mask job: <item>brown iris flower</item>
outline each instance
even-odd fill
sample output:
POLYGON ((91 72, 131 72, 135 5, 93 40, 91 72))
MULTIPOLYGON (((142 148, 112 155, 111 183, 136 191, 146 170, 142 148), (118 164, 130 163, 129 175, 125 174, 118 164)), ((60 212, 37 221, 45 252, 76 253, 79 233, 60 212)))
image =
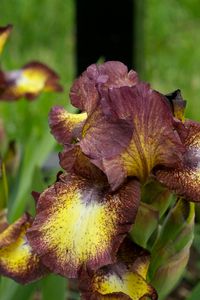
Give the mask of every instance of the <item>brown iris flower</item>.
POLYGON ((128 72, 127 67, 119 62, 107 62, 101 65, 92 65, 74 82, 70 94, 72 104, 81 110, 81 114, 71 114, 61 107, 53 107, 50 113, 49 120, 51 132, 64 149, 60 154, 60 164, 64 171, 53 185, 40 194, 35 193, 36 203, 36 215, 34 220, 26 231, 26 236, 30 247, 45 266, 51 271, 64 276, 78 279, 82 298, 86 300, 104 300, 108 299, 139 300, 149 297, 153 300, 157 299, 157 294, 151 285, 147 281, 147 274, 149 263, 149 254, 130 241, 127 237, 136 217, 140 198, 140 189, 150 178, 158 181, 171 191, 191 201, 200 201, 200 177, 199 173, 200 157, 200 127, 199 123, 184 119, 185 102, 182 98, 179 90, 165 96, 151 88, 149 84, 140 81, 134 71, 128 72))
MULTIPOLYGON (((156 300, 156 295, 146 281, 146 277, 126 263, 119 255, 122 243, 134 222, 140 198, 140 186, 147 182, 150 177, 156 179, 172 191, 191 200, 196 201, 200 198, 199 191, 198 170, 199 148, 199 125, 195 122, 184 120, 185 101, 181 97, 180 90, 165 96, 154 90, 146 83, 139 81, 137 74, 133 71, 128 72, 126 66, 119 62, 108 62, 101 65, 92 65, 73 84, 70 94, 72 104, 81 110, 81 114, 71 114, 61 107, 54 107, 50 113, 49 120, 51 131, 59 143, 63 145, 65 149, 59 154, 61 167, 69 174, 64 173, 58 178, 57 182, 46 190, 38 197, 36 217, 27 235, 31 247, 39 256, 44 264, 52 271, 67 277, 79 278, 83 299, 141 299, 146 295, 156 300), (143 292, 134 294, 131 288, 131 284, 136 287, 139 281, 139 289, 143 292), (85 291, 85 277, 90 283, 85 291)), ((135 251, 133 246, 128 256, 135 251)))
POLYGON ((200 138, 200 127, 199 123, 184 119, 185 101, 181 98, 180 90, 165 96, 154 90, 146 83, 141 82, 134 71, 128 72, 126 67, 120 62, 107 62, 102 65, 92 65, 73 84, 70 95, 72 104, 84 111, 80 114, 73 116, 60 107, 54 107, 50 114, 50 124, 51 130, 58 142, 64 145, 64 150, 60 155, 60 164, 67 171, 79 172, 81 164, 83 160, 98 167, 106 176, 113 192, 117 189, 130 177, 137 178, 141 183, 145 183, 149 176, 155 176, 159 181, 170 189, 192 201, 200 200, 199 152, 200 138))

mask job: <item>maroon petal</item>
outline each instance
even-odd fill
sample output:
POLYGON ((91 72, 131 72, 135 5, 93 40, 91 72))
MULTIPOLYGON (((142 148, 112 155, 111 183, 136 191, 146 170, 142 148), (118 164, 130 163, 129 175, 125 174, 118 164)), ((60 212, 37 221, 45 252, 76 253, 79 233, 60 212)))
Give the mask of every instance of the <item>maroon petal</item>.
POLYGON ((127 148, 130 143, 133 133, 133 125, 131 121, 127 117, 127 120, 119 119, 115 120, 111 120, 103 114, 101 107, 98 107, 93 114, 90 115, 84 125, 82 134, 83 138, 80 142, 80 146, 85 154, 92 159, 101 158, 112 158, 120 153, 127 148))
POLYGON ((114 61, 110 61, 100 65, 93 65, 89 66, 85 72, 75 81, 71 89, 70 94, 71 101, 73 105, 83 111, 86 111, 89 115, 95 108, 99 101, 99 94, 98 85, 103 89, 107 89, 112 87, 127 86, 125 85, 131 86, 135 85, 138 81, 137 73, 132 70, 129 73, 126 66, 120 62, 114 61))
POLYGON ((0 233, 0 274, 11 278, 20 283, 24 284, 29 283, 40 278, 48 273, 47 268, 42 265, 39 257, 34 253, 27 240, 26 235, 27 230, 31 225, 32 220, 28 214, 25 214, 18 220, 13 224, 9 225, 5 230, 0 233))
POLYGON ((179 130, 179 134, 182 140, 186 150, 183 159, 182 163, 173 168, 161 168, 156 171, 156 176, 159 181, 173 191, 178 194, 185 197, 191 201, 200 201, 200 123, 191 121, 187 121, 183 124, 185 125, 186 132, 180 128, 179 130))
POLYGON ((148 268, 149 266, 150 258, 146 251, 142 249, 133 243, 129 242, 127 246, 127 241, 121 245, 119 252, 122 254, 118 255, 118 261, 114 264, 103 267, 95 272, 87 273, 83 271, 80 277, 80 287, 83 300, 142 300, 145 296, 151 299, 156 300, 157 296, 156 292, 152 286, 148 284, 146 280, 148 268))
POLYGON ((144 182, 156 165, 173 166, 182 160, 182 155, 184 148, 176 131, 173 115, 171 109, 164 96, 151 89, 148 84, 139 83, 133 87, 128 87, 112 88, 107 92, 103 92, 103 97, 101 100, 101 107, 103 112, 98 109, 94 113, 86 122, 84 128, 84 134, 80 144, 83 151, 87 156, 91 158, 93 163, 97 165, 107 175, 109 182, 114 190, 124 181, 127 176, 135 176, 144 182), (126 130, 120 131, 109 130, 109 125, 114 123, 126 130), (124 127, 120 124, 127 124, 124 127))
POLYGON ((78 175, 82 176, 85 178, 96 180, 100 182, 105 183, 107 182, 105 174, 91 162, 91 161, 87 156, 83 154, 79 145, 78 144, 68 145, 66 144, 63 151, 59 153, 60 163, 61 167, 66 171, 70 173, 74 173, 78 175))
POLYGON ((51 132, 59 143, 63 144, 68 143, 73 143, 73 141, 81 137, 81 132, 84 122, 87 117, 87 113, 75 114, 69 113, 62 107, 56 106, 51 109, 49 116, 49 125, 51 129, 51 132))
POLYGON ((20 98, 24 97, 31 100, 38 96, 41 92, 46 91, 53 91, 58 92, 62 91, 62 88, 58 81, 59 81, 59 76, 50 68, 44 64, 39 62, 35 61, 30 63, 29 63, 23 67, 19 70, 8 72, 2 72, 1 70, 0 77, 0 86, 1 88, 0 99, 5 100, 16 100, 20 98))

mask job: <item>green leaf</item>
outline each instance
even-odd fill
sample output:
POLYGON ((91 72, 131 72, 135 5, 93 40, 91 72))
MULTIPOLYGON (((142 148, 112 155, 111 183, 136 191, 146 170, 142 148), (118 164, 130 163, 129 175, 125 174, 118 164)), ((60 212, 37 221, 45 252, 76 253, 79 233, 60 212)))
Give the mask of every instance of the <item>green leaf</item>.
POLYGON ((135 242, 144 248, 151 249, 154 241, 154 236, 158 230, 159 221, 162 217, 171 204, 173 199, 171 193, 157 182, 153 180, 148 181, 142 188, 142 197, 141 195, 142 200, 140 204, 134 225, 131 234, 132 237, 135 242))
POLYGON ((145 203, 141 202, 138 211, 133 228, 131 232, 131 237, 133 238, 134 242, 138 244, 144 248, 147 248, 147 243, 152 234, 157 227, 158 225, 159 218, 159 214, 158 210, 157 210, 151 206, 145 203))
POLYGON ((149 275, 150 281, 157 291, 159 295, 160 300, 164 299, 169 292, 173 289, 180 279, 184 271, 188 261, 190 250, 194 235, 194 218, 195 212, 194 207, 194 203, 191 203, 182 199, 179 199, 175 206, 169 213, 161 229, 158 237, 153 247, 152 252, 152 257, 149 270, 149 275))
POLYGON ((200 299, 200 283, 198 283, 192 291, 190 295, 188 296, 186 300, 195 300, 200 299))
POLYGON ((23 286, 18 284, 14 281, 10 279, 3 277, 1 278, 0 289, 0 299, 5 300, 14 300, 18 299, 23 300, 29 300, 36 289, 37 287, 37 283, 33 283, 26 286, 23 286))
POLYGON ((48 130, 42 137, 38 143, 38 138, 37 134, 32 134, 29 139, 25 149, 23 159, 20 170, 18 175, 18 179, 12 193, 10 201, 10 206, 9 217, 10 221, 14 221, 22 214, 25 209, 27 201, 27 195, 31 193, 31 185, 34 171, 36 167, 41 167, 48 155, 52 150, 55 145, 55 141, 50 135, 48 130))
POLYGON ((66 290, 67 285, 66 278, 56 275, 49 275, 49 276, 43 279, 42 282, 41 288, 42 294, 42 300, 53 300, 57 299, 61 300, 65 300, 67 296, 67 288, 66 290))
POLYGON ((159 218, 161 218, 167 210, 171 204, 173 199, 173 197, 172 195, 167 188, 163 187, 161 184, 156 181, 152 180, 149 180, 142 188, 142 193, 141 197, 143 202, 150 205, 159 212, 159 218))
POLYGON ((7 207, 8 197, 8 182, 6 172, 5 164, 2 161, 0 168, 1 168, 0 183, 0 210, 1 210, 7 207))

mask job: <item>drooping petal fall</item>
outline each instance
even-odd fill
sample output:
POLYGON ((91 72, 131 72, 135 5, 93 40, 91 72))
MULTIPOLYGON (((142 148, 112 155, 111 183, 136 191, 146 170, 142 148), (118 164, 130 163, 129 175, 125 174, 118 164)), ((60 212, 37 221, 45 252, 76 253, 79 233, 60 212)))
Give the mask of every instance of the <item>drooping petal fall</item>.
POLYGON ((146 252, 136 245, 132 244, 132 245, 128 247, 125 245, 124 249, 126 249, 125 253, 120 253, 120 254, 116 263, 112 265, 105 266, 98 270, 94 273, 83 273, 80 279, 80 287, 82 294, 82 299, 87 300, 140 300, 145 298, 143 297, 150 297, 150 299, 157 300, 157 295, 155 291, 152 286, 148 284, 146 280, 147 272, 149 264, 149 256, 146 252))
POLYGON ((52 91, 58 92, 62 91, 62 88, 58 81, 59 79, 58 75, 51 69, 44 64, 37 62, 31 62, 26 65, 21 69, 16 71, 4 72, 1 71, 0 80, 0 99, 5 100, 15 100, 24 97, 30 100, 34 99, 36 97, 43 91, 47 92, 52 91))
POLYGON ((42 265, 40 260, 38 256, 34 253, 27 240, 26 235, 27 228, 31 227, 31 219, 29 215, 25 214, 18 220, 14 223, 8 226, 5 230, 0 233, 0 274, 11 278, 20 283, 24 284, 39 279, 47 273, 47 268, 42 265))
POLYGON ((170 108, 164 96, 151 89, 148 84, 138 83, 136 86, 130 87, 111 88, 108 92, 102 91, 101 107, 104 112, 104 128, 108 127, 108 130, 100 131, 97 125, 99 121, 98 116, 89 118, 86 122, 83 129, 84 136, 80 143, 82 150, 91 160, 95 164, 107 175, 109 181, 114 191, 124 181, 127 176, 135 176, 142 181, 145 181, 154 167, 158 165, 171 166, 176 165, 182 158, 183 146, 177 133, 174 127, 174 119, 170 108), (119 128, 116 132, 109 130, 108 124, 115 121, 120 127, 120 123, 127 122, 126 130, 121 135, 119 128), (115 144, 115 151, 110 151, 110 145, 115 144), (95 141, 104 141, 102 144, 95 141))
POLYGON ((44 264, 48 266, 53 272, 69 277, 77 277, 81 268, 97 269, 103 265, 111 263, 115 261, 115 255, 126 234, 130 229, 135 217, 138 205, 139 197, 139 183, 136 181, 130 181, 121 189, 116 193, 110 194, 107 187, 101 183, 97 184, 86 179, 73 175, 70 176, 62 175, 59 181, 42 193, 37 202, 37 210, 36 217, 31 228, 28 230, 28 238, 31 245, 41 258, 44 264))
POLYGON ((186 150, 184 156, 183 162, 179 164, 176 168, 164 168, 160 169, 156 172, 156 176, 159 181, 173 191, 178 194, 185 197, 191 201, 200 201, 200 123, 192 121, 185 121, 184 125, 186 130, 179 129, 179 134, 182 140, 186 150))
POLYGON ((2 52, 5 44, 12 30, 12 25, 8 25, 4 27, 0 27, 0 56, 2 52))

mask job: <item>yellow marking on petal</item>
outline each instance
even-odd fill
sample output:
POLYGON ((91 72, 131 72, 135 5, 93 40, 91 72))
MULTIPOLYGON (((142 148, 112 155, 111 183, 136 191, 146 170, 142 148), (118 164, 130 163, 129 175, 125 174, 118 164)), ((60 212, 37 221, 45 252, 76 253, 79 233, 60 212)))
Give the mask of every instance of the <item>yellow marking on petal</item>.
POLYGON ((0 250, 0 264, 6 269, 10 272, 15 273, 20 273, 27 272, 30 259, 32 258, 35 262, 36 264, 39 260, 39 258, 35 256, 33 256, 31 248, 27 242, 25 237, 25 233, 28 226, 24 226, 19 236, 16 240, 16 241, 12 243, 8 246, 1 249, 0 250))
MULTIPOLYGON (((165 152, 163 146, 162 137, 166 136, 165 130, 166 132, 167 130, 165 126, 159 126, 159 119, 157 122, 157 127, 155 126, 156 122, 155 117, 154 122, 154 129, 148 123, 148 127, 139 120, 135 118, 134 123, 134 133, 131 142, 127 148, 117 159, 118 161, 121 160, 121 164, 127 176, 135 176, 144 182, 147 178, 152 170, 154 166, 161 164, 166 160, 165 156, 165 152)), ((165 142, 165 148, 169 149, 174 147, 174 141, 173 141, 166 137, 165 142)))
POLYGON ((137 271, 138 274, 144 278, 146 278, 147 274, 149 268, 150 260, 147 260, 143 263, 139 263, 135 271, 137 271))
POLYGON ((94 201, 90 201, 90 191, 88 191, 88 196, 89 202, 83 201, 81 197, 81 193, 75 189, 71 189, 64 195, 60 199, 56 201, 55 206, 51 209, 50 216, 46 224, 42 226, 42 230, 44 233, 44 243, 50 247, 63 262, 68 260, 76 264, 83 263, 90 259, 94 259, 99 254, 104 252, 109 246, 111 237, 116 229, 115 227, 117 222, 114 209, 112 215, 110 215, 108 204, 101 204, 94 201), (59 200, 60 204, 57 204, 59 200))
POLYGON ((150 136, 145 142, 145 138, 143 134, 141 133, 139 137, 131 141, 131 142, 127 149, 121 154, 122 163, 126 171, 128 176, 136 176, 142 180, 143 181, 145 181, 154 166, 156 165, 157 161, 156 152, 157 148, 159 148, 156 142, 156 140, 153 140, 150 136))
POLYGON ((16 92, 21 94, 29 92, 30 93, 34 93, 40 91, 44 88, 47 77, 47 74, 39 70, 33 69, 24 69, 26 70, 22 70, 20 75, 18 79, 17 77, 16 88, 16 92))
POLYGON ((86 135, 89 128, 90 130, 90 134, 92 134, 92 131, 95 129, 90 125, 93 125, 93 122, 95 125, 95 121, 99 119, 97 118, 101 118, 101 111, 98 109, 96 109, 89 117, 87 120, 87 121, 84 125, 82 131, 82 137, 83 139, 86 135))
POLYGON ((131 272, 127 271, 129 272, 125 272, 121 277, 114 273, 108 275, 103 278, 101 277, 103 276, 96 276, 96 277, 93 283, 93 287, 95 287, 95 290, 104 295, 114 293, 119 293, 121 292, 127 295, 133 300, 138 300, 145 295, 153 293, 152 292, 152 288, 148 285, 146 281, 136 273, 131 272))
POLYGON ((6 229, 1 232, 0 233, 0 247, 4 246, 6 242, 6 245, 12 243, 13 239, 16 235, 20 233, 20 229, 21 223, 22 218, 20 219, 14 223, 8 226, 7 227, 6 229))
POLYGON ((184 112, 186 111, 182 110, 184 109, 178 108, 174 110, 174 115, 175 117, 183 122, 185 121, 184 112))
POLYGON ((78 124, 84 121, 87 117, 87 113, 83 113, 77 114, 70 113, 66 111, 62 111, 62 112, 59 116, 59 120, 61 121, 65 121, 66 123, 67 129, 68 127, 70 131, 71 130, 78 124))
POLYGON ((20 70, 9 72, 5 74, 7 81, 7 86, 4 93, 3 97, 8 97, 8 99, 14 99, 25 96, 29 97, 30 99, 36 97, 40 92, 45 91, 61 91, 62 87, 58 83, 58 77, 56 73, 45 65, 38 62, 32 62, 25 66, 20 70))

